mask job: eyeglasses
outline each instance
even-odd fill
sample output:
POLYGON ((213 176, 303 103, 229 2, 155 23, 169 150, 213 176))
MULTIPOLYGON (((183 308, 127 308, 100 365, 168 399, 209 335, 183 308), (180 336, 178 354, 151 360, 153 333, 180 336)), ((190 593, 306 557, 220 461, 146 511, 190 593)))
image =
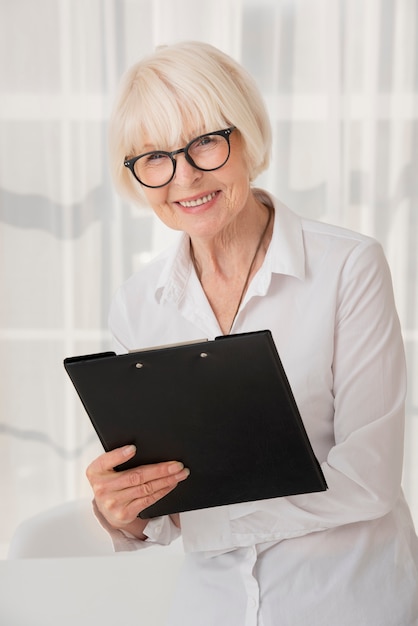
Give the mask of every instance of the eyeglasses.
POLYGON ((124 161, 124 165, 128 167, 138 182, 146 187, 157 188, 165 186, 173 179, 176 169, 176 162, 175 155, 184 153, 186 161, 195 168, 202 171, 214 171, 226 164, 230 155, 230 135, 236 127, 232 126, 225 129, 201 135, 191 141, 183 148, 171 152, 155 150, 140 155, 124 161))

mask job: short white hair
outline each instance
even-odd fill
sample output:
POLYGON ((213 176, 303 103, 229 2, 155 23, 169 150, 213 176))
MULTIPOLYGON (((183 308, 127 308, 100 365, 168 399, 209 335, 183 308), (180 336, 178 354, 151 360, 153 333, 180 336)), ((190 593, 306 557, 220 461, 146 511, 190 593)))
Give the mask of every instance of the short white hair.
POLYGON ((136 156, 143 151, 144 139, 150 139, 158 149, 176 149, 194 137, 184 135, 185 131, 194 132, 194 136, 236 125, 243 141, 244 156, 248 166, 249 179, 254 180, 269 164, 271 145, 271 126, 264 102, 253 78, 243 67, 229 56, 209 44, 201 42, 182 42, 167 46, 161 46, 151 55, 134 64, 123 76, 110 120, 109 131, 110 165, 115 185, 121 194, 139 204, 146 203, 142 187, 124 165, 125 158, 136 156))

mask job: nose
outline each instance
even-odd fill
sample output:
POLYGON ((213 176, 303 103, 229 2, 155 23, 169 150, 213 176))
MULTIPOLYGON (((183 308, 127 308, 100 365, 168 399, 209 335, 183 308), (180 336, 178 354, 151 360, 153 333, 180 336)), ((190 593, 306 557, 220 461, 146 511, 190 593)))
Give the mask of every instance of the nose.
POLYGON ((185 153, 181 153, 176 155, 176 167, 174 176, 173 181, 180 185, 189 185, 196 180, 200 179, 203 173, 201 170, 199 170, 189 163, 185 157, 185 153))

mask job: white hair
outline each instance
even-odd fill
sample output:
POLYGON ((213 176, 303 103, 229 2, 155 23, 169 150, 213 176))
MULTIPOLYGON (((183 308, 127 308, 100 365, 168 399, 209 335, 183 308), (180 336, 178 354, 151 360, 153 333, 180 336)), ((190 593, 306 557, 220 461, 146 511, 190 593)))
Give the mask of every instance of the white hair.
POLYGON ((166 46, 159 46, 154 53, 135 64, 122 77, 118 94, 110 120, 109 141, 112 174, 116 186, 120 193, 137 203, 144 204, 145 200, 142 188, 124 165, 125 158, 136 156, 142 152, 145 139, 151 140, 156 149, 174 149, 180 147, 195 136, 235 125, 241 135, 245 159, 248 165, 249 177, 251 181, 268 166, 271 147, 271 126, 263 100, 254 80, 243 67, 227 55, 209 44, 201 42, 184 42, 166 46), (186 137, 185 132, 195 134, 186 137))

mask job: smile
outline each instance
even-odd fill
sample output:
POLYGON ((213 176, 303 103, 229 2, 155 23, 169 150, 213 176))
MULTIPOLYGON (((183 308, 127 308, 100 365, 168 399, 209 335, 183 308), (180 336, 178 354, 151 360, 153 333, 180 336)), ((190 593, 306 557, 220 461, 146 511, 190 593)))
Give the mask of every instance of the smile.
POLYGON ((199 206, 208 202, 214 198, 216 194, 216 192, 207 195, 200 198, 188 201, 180 201, 179 204, 184 207, 187 208, 199 206))

